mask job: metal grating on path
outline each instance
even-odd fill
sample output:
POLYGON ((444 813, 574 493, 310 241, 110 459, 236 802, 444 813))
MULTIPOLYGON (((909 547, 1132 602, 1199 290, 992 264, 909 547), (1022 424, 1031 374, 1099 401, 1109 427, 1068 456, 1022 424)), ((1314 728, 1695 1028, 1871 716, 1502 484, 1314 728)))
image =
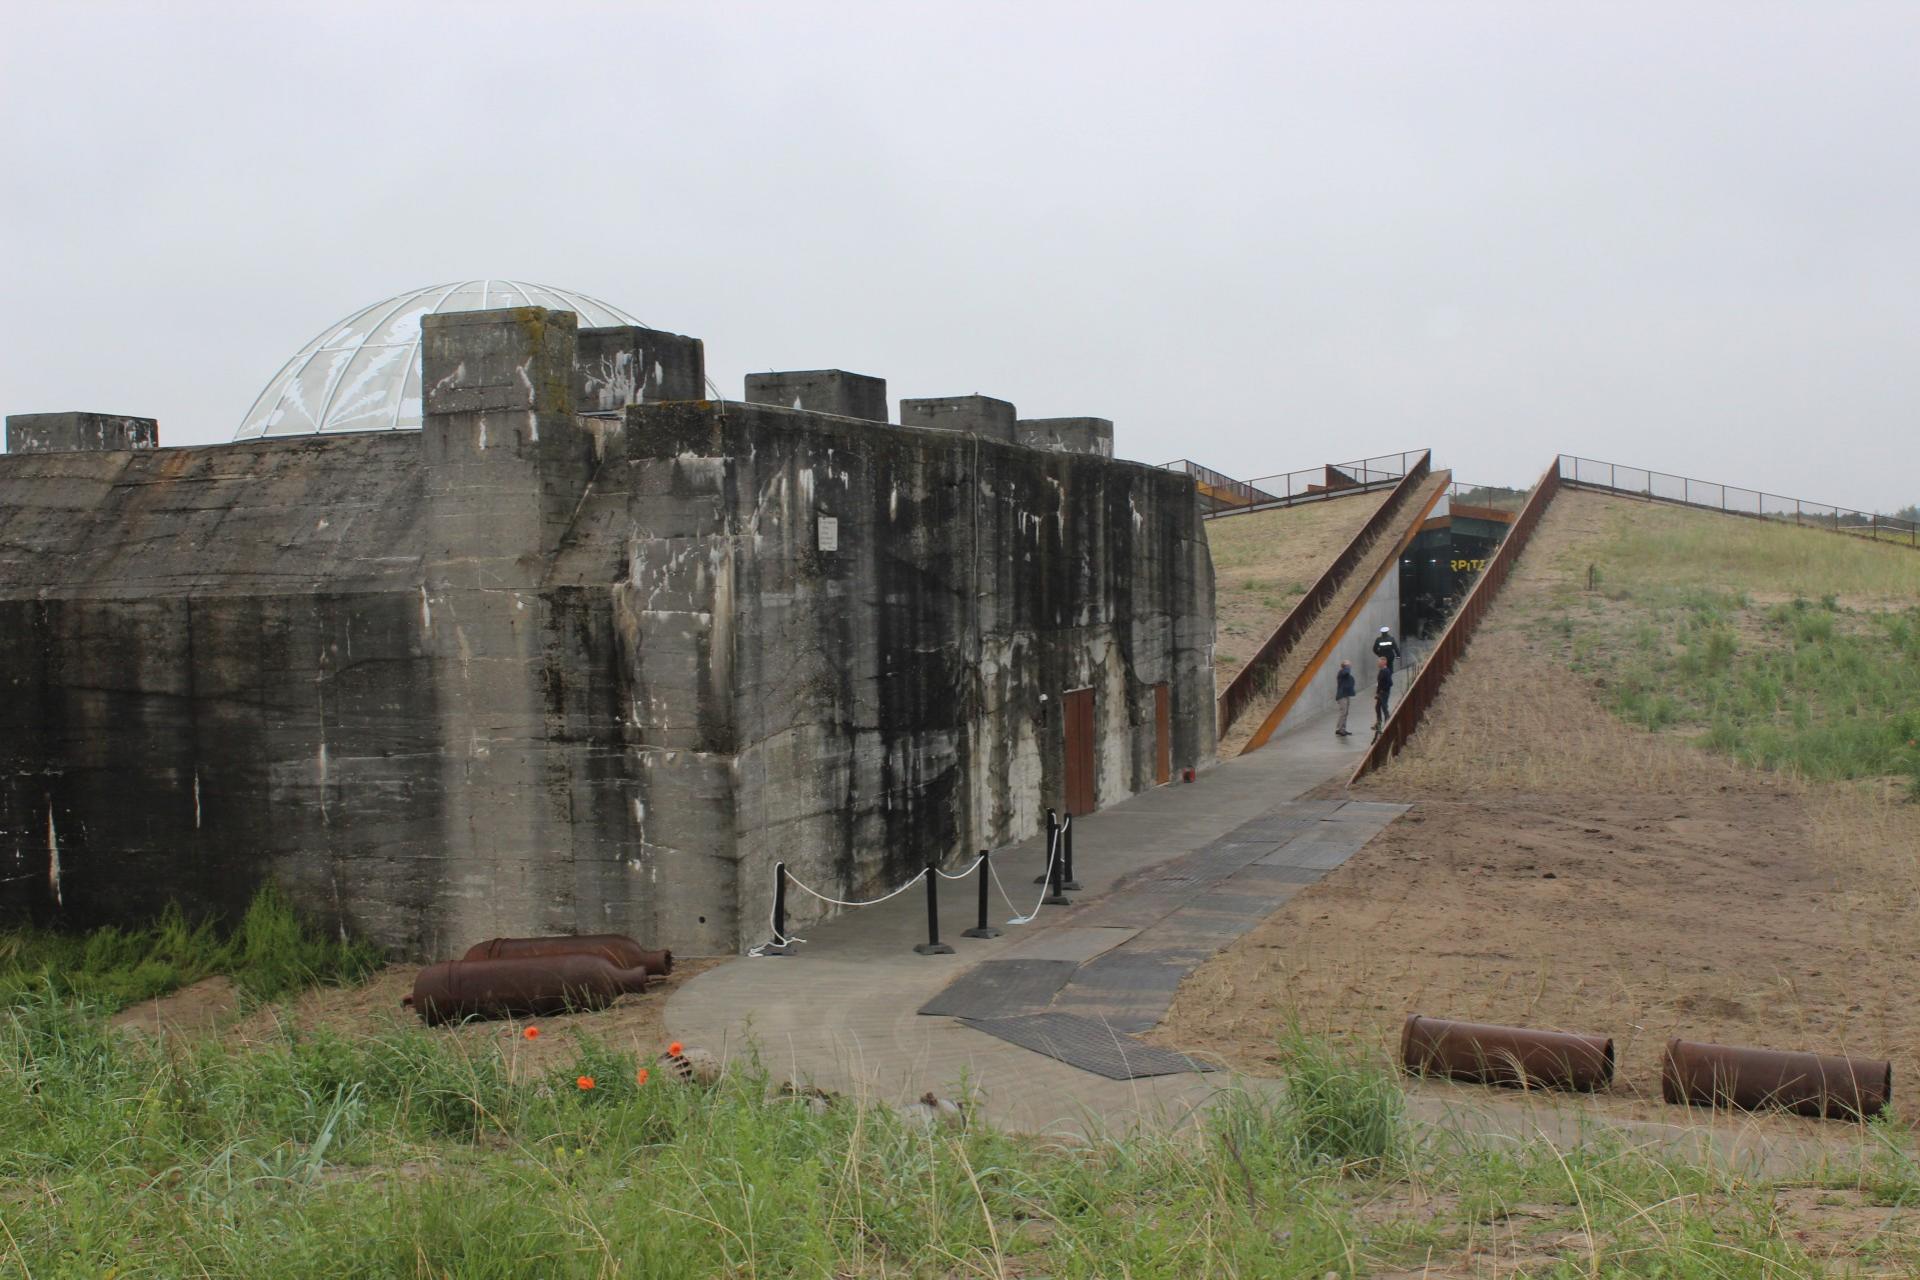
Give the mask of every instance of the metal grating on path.
POLYGON ((1015 1017, 970 1020, 965 1024, 1001 1039, 1094 1074, 1118 1081, 1184 1073, 1214 1071, 1218 1068, 1178 1053, 1143 1043, 1096 1020, 1060 1013, 1049 1012, 1015 1017))
POLYGON ((963 973, 918 1010, 921 1015, 969 1018, 991 1018, 1039 1011, 1046 1007, 1079 966, 1076 960, 1015 959, 986 961, 963 973))

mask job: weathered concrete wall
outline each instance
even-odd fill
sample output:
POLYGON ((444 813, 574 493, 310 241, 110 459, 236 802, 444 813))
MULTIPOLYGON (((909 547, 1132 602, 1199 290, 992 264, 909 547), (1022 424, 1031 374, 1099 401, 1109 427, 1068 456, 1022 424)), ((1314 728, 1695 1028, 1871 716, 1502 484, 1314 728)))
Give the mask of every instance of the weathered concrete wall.
POLYGON ((0 457, 0 911, 75 925, 146 918, 171 898, 196 911, 236 912, 266 880, 283 883, 307 909, 413 956, 443 956, 493 932, 622 930, 694 954, 759 942, 771 861, 782 855, 816 883, 858 892, 936 859, 1029 833, 1060 788, 1059 691, 1090 684, 1099 692, 1098 796, 1104 804, 1152 782, 1154 682, 1172 686, 1175 768, 1211 758, 1212 579, 1189 480, 1155 469, 759 406, 690 402, 636 405, 619 421, 579 418, 580 336, 566 314, 521 310, 428 318, 423 431, 318 436, 179 450, 33 453, 0 457), (821 550, 819 516, 837 519, 838 550, 821 550))
POLYGON ((151 449, 158 447, 158 428, 156 420, 138 417, 81 412, 10 415, 6 420, 7 453, 20 453, 151 449))
POLYGON ((707 748, 732 755, 742 941, 753 941, 766 915, 775 860, 826 892, 857 895, 892 886, 927 864, 1030 835, 1064 790, 1060 693, 1089 685, 1096 690, 1095 787, 1103 806, 1154 783, 1154 684, 1171 686, 1174 769, 1206 764, 1213 739, 1211 567, 1189 481, 1159 469, 1021 449, 965 436, 906 432, 760 407, 673 404, 629 410, 626 447, 656 498, 636 512, 629 590, 653 604, 635 623, 644 653, 652 625, 692 636, 710 658, 635 689, 642 707, 662 709, 645 732, 667 735, 699 704, 697 673, 732 688, 729 705, 712 713, 707 748))
POLYGON ((573 377, 576 408, 583 413, 617 411, 632 403, 703 398, 706 393, 704 346, 700 339, 632 326, 579 329, 573 377))
POLYGON ((745 398, 749 403, 772 405, 884 423, 888 421, 887 387, 884 379, 835 369, 747 374, 745 381, 745 398))
POLYGON ((1071 417, 1044 419, 1021 419, 1016 422, 1016 439, 1024 445, 1064 452, 1084 453, 1105 458, 1113 457, 1113 423, 1109 420, 1090 417, 1071 417))
POLYGON ((901 425, 914 428, 978 434, 989 439, 1010 442, 1016 441, 1017 411, 1011 403, 982 395, 912 399, 902 400, 900 406, 901 425))
POLYGON ((82 924, 144 919, 172 897, 197 910, 237 910, 268 877, 280 879, 313 909, 404 948, 417 945, 431 912, 431 877, 417 864, 439 846, 440 779, 419 765, 436 752, 436 683, 419 638, 421 485, 416 435, 238 443, 218 448, 83 454, 35 454, 0 457, 0 904, 12 912, 82 924))

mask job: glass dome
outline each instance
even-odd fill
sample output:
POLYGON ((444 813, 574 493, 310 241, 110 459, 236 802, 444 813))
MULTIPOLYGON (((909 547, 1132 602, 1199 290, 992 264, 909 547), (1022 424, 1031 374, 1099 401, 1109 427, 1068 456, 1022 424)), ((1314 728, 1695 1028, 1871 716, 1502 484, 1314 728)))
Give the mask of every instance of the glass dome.
POLYGON ((419 428, 421 424, 421 319, 423 315, 531 305, 576 312, 581 328, 642 324, 627 313, 586 295, 536 284, 492 278, 414 289, 361 309, 326 330, 288 360, 257 397, 233 438, 238 439, 331 432, 419 428))

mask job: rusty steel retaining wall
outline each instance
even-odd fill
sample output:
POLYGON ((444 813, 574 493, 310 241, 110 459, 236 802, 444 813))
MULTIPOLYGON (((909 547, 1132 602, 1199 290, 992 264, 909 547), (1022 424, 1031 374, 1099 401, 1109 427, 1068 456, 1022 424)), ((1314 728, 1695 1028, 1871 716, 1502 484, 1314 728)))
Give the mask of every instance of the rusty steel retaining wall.
POLYGON ((1217 734, 1224 739, 1233 721, 1255 698, 1259 686, 1298 641, 1321 611, 1333 604, 1341 587, 1375 539, 1385 531, 1398 509, 1430 473, 1430 450, 1423 450, 1418 461, 1411 465, 1387 499, 1275 628, 1260 649, 1218 697, 1217 734))
POLYGON ((1455 664, 1460 660, 1477 626, 1505 582, 1543 514, 1561 485, 1558 458, 1539 480, 1501 544, 1474 585, 1379 734, 1350 777, 1349 786, 1391 758, 1416 729, 1455 664))

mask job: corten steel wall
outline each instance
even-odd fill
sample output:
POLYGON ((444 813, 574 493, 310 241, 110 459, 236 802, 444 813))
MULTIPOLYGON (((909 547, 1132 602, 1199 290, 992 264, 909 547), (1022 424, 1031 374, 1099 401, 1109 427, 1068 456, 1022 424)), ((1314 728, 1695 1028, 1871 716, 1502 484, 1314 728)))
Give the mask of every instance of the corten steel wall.
POLYGON ((171 898, 195 912, 237 913, 262 883, 283 884, 305 910, 412 956, 448 956, 489 935, 618 931, 694 955, 759 941, 766 866, 780 855, 835 887, 854 890, 934 858, 1029 832, 1059 791, 1058 728, 1036 699, 1090 681, 1102 691, 1102 803, 1152 780, 1152 681, 1174 684, 1176 767, 1211 756, 1212 577, 1190 480, 1143 467, 753 406, 695 403, 608 420, 575 418, 576 338, 568 314, 521 310, 430 318, 423 431, 278 439, 178 450, 22 454, 0 457, 0 913, 71 925, 144 920, 171 898), (841 506, 844 552, 822 562, 813 517, 824 503, 841 506))
POLYGON ((1391 525, 1399 509, 1430 473, 1430 451, 1422 451, 1386 500, 1339 553, 1264 642, 1255 655, 1218 696, 1216 719, 1219 732, 1224 735, 1235 719, 1255 697, 1262 682, 1293 647, 1322 610, 1333 603, 1345 581, 1375 538, 1391 525))
MULTIPOLYGON (((1154 684, 1170 684, 1173 768, 1202 767, 1212 759, 1212 571, 1191 479, 1148 466, 1042 451, 961 435, 912 432, 764 406, 673 404, 630 410, 624 443, 647 504, 630 549, 631 629, 643 654, 660 634, 688 630, 725 655, 726 712, 709 746, 733 764, 742 942, 767 918, 775 861, 823 892, 850 898, 893 887, 926 865, 1031 835, 1064 790, 1062 694, 1089 685, 1095 690, 1096 799, 1102 806, 1155 784, 1154 684), (836 549, 822 548, 821 519, 834 521, 836 549)), ((674 716, 651 687, 639 690, 645 732, 669 729, 674 716)))
POLYGON ((1557 460, 1541 477, 1503 541, 1436 644, 1417 676, 1401 695, 1387 723, 1349 778, 1350 785, 1386 762, 1413 733, 1437 696, 1448 674, 1463 655, 1478 624, 1506 580, 1544 512, 1559 489, 1560 479, 1557 460))

